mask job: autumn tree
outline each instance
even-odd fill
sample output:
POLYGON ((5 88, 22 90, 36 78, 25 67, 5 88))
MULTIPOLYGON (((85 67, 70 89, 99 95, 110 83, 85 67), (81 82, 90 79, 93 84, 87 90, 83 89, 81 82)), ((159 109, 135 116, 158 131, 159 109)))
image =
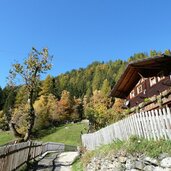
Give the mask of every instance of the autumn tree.
MULTIPOLYGON (((23 83, 25 86, 25 93, 29 94, 28 95, 28 116, 27 120, 28 124, 27 125, 27 129, 25 134, 23 138, 24 141, 27 141, 30 137, 34 125, 35 119, 35 112, 33 104, 36 98, 37 91, 37 87, 39 87, 40 78, 41 74, 42 74, 51 69, 52 65, 51 64, 51 59, 53 59, 49 56, 48 49, 46 48, 42 49, 42 51, 38 51, 34 48, 32 48, 32 50, 27 59, 24 60, 23 64, 17 63, 16 63, 12 65, 12 69, 10 71, 9 79, 9 83, 12 86, 16 85, 14 81, 18 78, 22 78, 23 83)), ((18 133, 18 135, 20 135, 17 131, 16 127, 15 122, 11 121, 11 127, 14 132, 14 133, 18 133)))
POLYGON ((150 50, 150 57, 154 57, 155 56, 163 54, 159 51, 154 50, 150 50))
POLYGON ((73 107, 74 101, 71 95, 69 94, 71 93, 65 90, 63 90, 61 95, 61 99, 57 102, 56 110, 56 114, 54 115, 53 116, 53 120, 57 122, 60 122, 69 121, 71 117, 70 117, 73 112, 73 107))
POLYGON ((90 131, 98 130, 99 129, 107 125, 109 121, 108 120, 107 111, 111 106, 111 102, 112 104, 111 98, 110 98, 103 93, 99 90, 97 90, 93 92, 93 96, 90 98, 90 102, 88 104, 84 105, 85 109, 85 115, 89 120, 91 125, 90 127, 90 131))
POLYGON ((24 84, 23 86, 21 86, 18 90, 16 94, 15 101, 15 107, 17 107, 21 105, 22 104, 26 104, 28 100, 28 94, 24 93, 26 92, 26 88, 24 84))
POLYGON ((45 128, 46 128, 51 125, 53 124, 50 122, 54 120, 52 119, 54 114, 55 114, 56 104, 57 100, 55 96, 51 94, 47 95, 41 95, 38 100, 35 101, 34 106, 36 112, 36 116, 34 128, 35 130, 39 130, 45 128))
POLYGON ((164 53, 166 54, 164 55, 171 55, 171 50, 170 49, 166 49, 164 53))
POLYGON ((103 82, 102 86, 101 91, 104 95, 108 96, 111 90, 109 81, 108 81, 106 78, 103 82))
POLYGON ((40 95, 49 95, 51 93, 52 94, 53 93, 53 89, 54 85, 53 79, 49 74, 43 82, 41 88, 40 95))

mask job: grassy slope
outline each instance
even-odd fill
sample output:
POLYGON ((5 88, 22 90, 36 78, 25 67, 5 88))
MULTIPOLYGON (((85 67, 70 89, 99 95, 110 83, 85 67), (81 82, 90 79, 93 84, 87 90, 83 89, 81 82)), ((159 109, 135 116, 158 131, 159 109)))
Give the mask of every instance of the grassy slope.
POLYGON ((0 131, 0 145, 6 144, 7 143, 15 139, 11 132, 7 131, 7 132, 0 131))
POLYGON ((76 123, 74 124, 68 124, 60 127, 54 128, 52 132, 54 132, 49 134, 48 134, 43 137, 39 139, 39 141, 48 142, 59 142, 64 143, 70 145, 80 145, 81 142, 80 137, 81 131, 86 132, 87 130, 87 126, 86 124, 76 123))
MULTIPOLYGON (((63 126, 59 127, 57 127, 40 131, 39 136, 41 133, 41 138, 36 139, 36 140, 46 142, 59 142, 64 143, 70 145, 80 145, 81 141, 80 137, 81 131, 86 132, 87 130, 87 124, 76 123, 74 124, 67 124, 63 126)), ((7 143, 13 140, 14 140, 14 136, 10 132, 6 132, 0 131, 0 145, 2 145, 7 143)))

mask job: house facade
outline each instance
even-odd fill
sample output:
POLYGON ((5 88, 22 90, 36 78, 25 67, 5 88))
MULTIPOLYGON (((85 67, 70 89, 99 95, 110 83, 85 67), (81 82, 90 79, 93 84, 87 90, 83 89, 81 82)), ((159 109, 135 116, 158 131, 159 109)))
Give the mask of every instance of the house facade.
POLYGON ((131 112, 138 111, 145 111, 154 109, 162 107, 166 105, 171 107, 171 56, 161 55, 162 56, 158 56, 137 61, 129 63, 126 68, 124 72, 114 87, 111 92, 111 96, 120 98, 125 99, 124 109, 125 108, 130 109, 131 112))

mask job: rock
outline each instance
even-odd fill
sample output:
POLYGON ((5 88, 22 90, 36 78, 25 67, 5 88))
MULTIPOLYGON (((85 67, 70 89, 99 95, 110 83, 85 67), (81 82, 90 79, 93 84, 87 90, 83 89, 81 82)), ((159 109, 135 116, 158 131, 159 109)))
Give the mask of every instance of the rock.
POLYGON ((155 167, 153 171, 171 171, 171 169, 167 168, 157 167, 155 167))
POLYGON ((161 166, 167 168, 171 168, 171 157, 167 157, 165 158, 160 162, 161 166))
POLYGON ((156 166, 158 166, 159 165, 159 161, 156 159, 148 157, 146 157, 145 156, 144 161, 156 166))
POLYGON ((144 154, 130 154, 126 155, 123 152, 125 151, 120 151, 119 153, 111 155, 104 156, 100 156, 92 158, 91 162, 87 165, 86 170, 87 171, 141 171, 139 170, 146 171, 171 171, 171 157, 167 157, 168 155, 169 154, 164 154, 160 155, 160 158, 162 158, 162 160, 145 156, 144 154), (123 153, 124 155, 120 155, 123 153))
POLYGON ((126 166, 125 164, 126 169, 130 169, 129 170, 134 168, 135 166, 135 161, 134 161, 130 159, 129 158, 126 162, 126 166))
POLYGON ((126 163, 127 158, 126 157, 122 157, 122 156, 118 158, 118 161, 122 163, 126 163))
POLYGON ((148 165, 144 167, 143 170, 146 171, 154 171, 154 169, 155 167, 151 165, 148 165))
POLYGON ((161 160, 162 160, 167 157, 169 157, 171 156, 167 153, 163 153, 159 155, 158 159, 161 160))
POLYGON ((135 166, 134 166, 136 169, 143 170, 143 169, 145 166, 143 162, 144 161, 136 161, 135 164, 135 166))

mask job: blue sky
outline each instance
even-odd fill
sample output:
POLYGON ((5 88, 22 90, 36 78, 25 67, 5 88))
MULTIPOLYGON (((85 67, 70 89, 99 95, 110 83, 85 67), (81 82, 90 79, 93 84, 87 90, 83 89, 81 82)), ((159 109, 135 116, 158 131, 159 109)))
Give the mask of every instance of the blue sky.
POLYGON ((0 0, 0 56, 1 60, 0 65, 0 86, 3 87, 6 85, 6 78, 11 65, 15 60, 22 61, 28 54, 33 46, 39 49, 44 47, 48 47, 50 54, 54 56, 53 61, 53 68, 49 73, 54 76, 72 69, 76 69, 80 67, 84 67, 96 60, 101 61, 105 61, 119 59, 126 59, 135 53, 140 52, 148 52, 152 49, 163 51, 166 49, 171 49, 170 43, 171 37, 171 15, 170 10, 171 4, 171 0, 96 0, 14 0, 0 0))

